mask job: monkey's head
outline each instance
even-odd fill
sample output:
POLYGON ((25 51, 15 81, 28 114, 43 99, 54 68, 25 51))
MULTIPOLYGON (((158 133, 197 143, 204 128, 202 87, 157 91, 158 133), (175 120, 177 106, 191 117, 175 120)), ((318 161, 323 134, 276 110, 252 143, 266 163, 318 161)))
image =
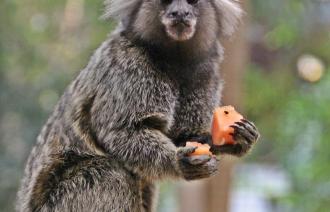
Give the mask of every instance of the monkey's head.
POLYGON ((113 17, 120 21, 123 31, 127 31, 140 39, 157 44, 174 45, 194 45, 194 48, 202 48, 206 49, 213 45, 215 40, 219 39, 220 35, 228 36, 234 31, 242 12, 235 0, 106 0, 106 8, 105 17, 113 17))
POLYGON ((198 5, 197 7, 198 0, 161 0, 161 4, 164 6, 160 13, 160 19, 167 36, 175 41, 185 41, 191 39, 194 35, 196 30, 196 26, 198 13, 198 5))

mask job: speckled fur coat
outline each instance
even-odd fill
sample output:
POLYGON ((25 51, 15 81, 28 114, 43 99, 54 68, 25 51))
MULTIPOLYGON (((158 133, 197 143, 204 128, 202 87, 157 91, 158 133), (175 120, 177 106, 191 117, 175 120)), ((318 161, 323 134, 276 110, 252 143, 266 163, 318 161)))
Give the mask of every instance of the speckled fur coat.
MULTIPOLYGON (((97 50, 87 65, 66 90, 41 132, 28 160, 21 188, 18 195, 17 211, 119 211, 155 211, 155 182, 168 178, 193 180, 211 176, 217 171, 217 160, 212 159, 201 165, 182 163, 182 154, 191 151, 180 148, 188 139, 195 137, 209 137, 210 126, 213 109, 220 105, 221 81, 219 74, 219 64, 223 53, 221 45, 214 35, 202 53, 197 51, 202 41, 192 40, 189 47, 164 50, 142 39, 136 39, 135 34, 131 35, 130 27, 128 23, 123 31, 123 25, 107 39, 97 50)), ((231 31, 237 17, 223 16, 219 23, 220 30, 214 26, 217 35, 231 31)), ((227 5, 234 13, 237 9, 227 5)), ((230 2, 227 0, 212 0, 220 2, 230 2)))

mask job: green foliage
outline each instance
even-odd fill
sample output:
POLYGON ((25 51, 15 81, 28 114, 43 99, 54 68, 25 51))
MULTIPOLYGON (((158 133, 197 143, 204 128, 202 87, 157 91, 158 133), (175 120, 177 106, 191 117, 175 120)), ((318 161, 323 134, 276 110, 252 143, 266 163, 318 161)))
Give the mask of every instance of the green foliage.
MULTIPOLYGON (((305 53, 311 53, 322 59, 325 63, 330 64, 330 30, 322 22, 319 10, 327 1, 291 0, 279 0, 273 1, 251 0, 251 29, 256 29, 257 33, 263 32, 261 36, 254 39, 269 52, 276 52, 267 68, 255 61, 250 64, 245 81, 245 106, 248 118, 255 121, 262 134, 262 140, 257 146, 250 160, 280 164, 291 176, 292 192, 279 201, 291 211, 327 211, 330 206, 330 144, 329 140, 330 128, 330 80, 329 69, 319 83, 309 84, 298 79, 295 73, 295 64, 298 56, 305 53)), ((56 1, 34 0, 2 0, 0 10, 0 162, 0 203, 2 211, 13 211, 13 204, 25 161, 39 131, 64 89, 80 69, 84 67, 93 51, 113 28, 114 23, 99 20, 102 10, 102 0, 60 0, 56 1)), ((163 205, 172 204, 174 199, 163 200, 163 205)), ((164 194, 168 192, 166 183, 163 187, 164 194)))
POLYGON ((262 135, 261 141, 250 159, 256 162, 262 161, 277 164, 284 168, 291 178, 292 190, 287 196, 280 199, 279 203, 290 211, 327 211, 330 206, 329 196, 330 192, 330 145, 329 141, 330 127, 330 112, 329 108, 330 102, 330 70, 327 70, 319 83, 308 83, 299 79, 295 67, 297 56, 307 53, 311 53, 322 59, 325 63, 329 63, 330 54, 329 41, 330 31, 322 27, 322 17, 319 11, 323 4, 299 0, 264 1, 256 0, 251 2, 255 9, 253 23, 264 27, 265 32, 264 39, 259 42, 271 51, 276 51, 277 54, 268 71, 256 62, 251 64, 245 80, 247 94, 245 100, 247 112, 251 119, 255 120, 261 131, 262 135))
POLYGON ((329 155, 330 146, 329 139, 330 133, 329 129, 330 125, 330 112, 329 108, 330 100, 329 92, 330 86, 330 74, 327 74, 319 84, 315 85, 304 84, 300 85, 299 90, 290 96, 290 100, 287 104, 280 117, 279 134, 278 140, 279 144, 278 153, 284 155, 281 159, 282 164, 287 168, 291 175, 294 183, 294 192, 293 194, 295 198, 293 202, 302 211, 325 211, 329 208, 330 182, 330 153, 329 155), (313 202, 309 207, 306 202, 313 202))
POLYGON ((330 100, 329 92, 330 88, 330 72, 317 84, 310 84, 297 80, 291 73, 266 73, 252 68, 246 79, 247 90, 250 94, 246 99, 246 108, 249 114, 257 123, 261 130, 263 137, 254 155, 254 160, 258 161, 265 158, 269 161, 278 163, 287 171, 291 178, 292 188, 292 192, 285 198, 280 201, 289 207, 293 211, 325 211, 329 208, 330 182, 330 146, 329 139, 330 133, 329 129, 330 125, 330 112, 329 108, 330 100))

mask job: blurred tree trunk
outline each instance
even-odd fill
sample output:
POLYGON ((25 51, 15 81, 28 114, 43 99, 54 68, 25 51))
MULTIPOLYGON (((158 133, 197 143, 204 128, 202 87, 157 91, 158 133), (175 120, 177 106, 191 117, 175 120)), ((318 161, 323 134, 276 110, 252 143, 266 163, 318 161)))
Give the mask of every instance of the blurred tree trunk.
MULTIPOLYGON (((186 183, 182 184, 180 191, 180 212, 225 212, 229 211, 231 181, 233 168, 235 164, 235 159, 227 156, 222 158, 219 170, 219 174, 208 180, 186 183)), ((247 29, 247 16, 246 14, 242 22, 233 38, 228 41, 223 42, 225 49, 225 59, 221 67, 221 73, 226 83, 224 89, 222 103, 224 105, 233 105, 240 111, 242 111, 241 103, 242 97, 242 88, 244 72, 245 71, 248 58, 248 47, 246 39, 247 29)), ((248 1, 241 1, 245 11, 247 11, 248 5, 248 1)))
POLYGON ((67 0, 65 7, 63 16, 63 20, 60 27, 61 37, 66 38, 72 36, 72 33, 76 32, 81 24, 83 20, 84 12, 84 4, 85 4, 84 0, 67 0))

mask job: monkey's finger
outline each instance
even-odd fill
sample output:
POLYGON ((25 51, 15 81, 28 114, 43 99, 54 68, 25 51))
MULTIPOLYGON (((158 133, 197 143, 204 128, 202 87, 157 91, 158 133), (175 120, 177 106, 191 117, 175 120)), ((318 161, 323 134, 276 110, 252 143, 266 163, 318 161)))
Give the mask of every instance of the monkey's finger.
POLYGON ((197 173, 198 175, 198 173, 202 174, 206 174, 210 176, 216 172, 217 172, 219 163, 219 160, 216 159, 216 157, 212 157, 208 162, 197 168, 199 169, 194 171, 197 173))
POLYGON ((219 160, 216 159, 216 157, 212 157, 211 160, 204 164, 200 166, 196 166, 190 167, 184 170, 185 179, 188 180, 193 180, 205 178, 210 177, 218 173, 218 168, 219 160))
POLYGON ((256 128, 251 127, 253 126, 245 122, 235 122, 235 124, 245 128, 247 130, 255 137, 258 137, 258 132, 254 129, 256 128))
POLYGON ((233 134, 235 140, 243 140, 238 137, 244 138, 242 139, 245 140, 250 144, 256 141, 254 136, 248 131, 243 127, 238 125, 232 125, 231 128, 232 126, 235 130, 233 134))
POLYGON ((251 143, 249 143, 244 139, 238 139, 237 143, 235 147, 237 152, 244 153, 248 151, 251 147, 251 143))
POLYGON ((241 119, 242 122, 247 124, 251 126, 255 131, 258 131, 254 123, 246 119, 241 119))
POLYGON ((188 147, 180 147, 177 151, 177 156, 180 158, 185 158, 183 157, 187 156, 192 153, 198 148, 194 146, 190 146, 188 147))
POLYGON ((218 173, 218 170, 216 169, 212 169, 214 170, 205 170, 207 171, 200 170, 196 170, 196 172, 192 172, 188 174, 186 174, 185 179, 188 180, 194 180, 206 178, 213 176, 218 173))
POLYGON ((211 145, 210 151, 213 153, 211 154, 218 155, 222 152, 221 151, 223 146, 226 146, 224 145, 221 146, 217 145, 211 145))
POLYGON ((183 161, 192 165, 201 165, 206 163, 211 160, 211 156, 209 155, 194 155, 196 156, 191 156, 185 157, 182 159, 183 161))
POLYGON ((260 134, 257 128, 254 123, 248 120, 244 119, 242 119, 242 122, 245 123, 253 129, 255 131, 253 131, 255 135, 255 141, 256 139, 257 141, 260 136, 260 134))
POLYGON ((211 170, 217 170, 219 163, 220 160, 213 156, 205 165, 206 166, 211 170))

